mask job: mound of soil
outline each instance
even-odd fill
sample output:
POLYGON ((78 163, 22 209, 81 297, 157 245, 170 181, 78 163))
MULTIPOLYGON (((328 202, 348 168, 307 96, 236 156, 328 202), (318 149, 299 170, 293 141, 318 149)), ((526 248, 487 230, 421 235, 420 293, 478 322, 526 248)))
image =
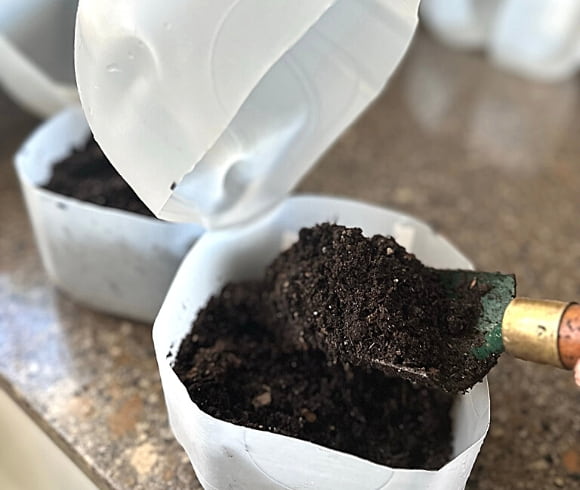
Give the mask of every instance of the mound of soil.
POLYGON ((476 282, 468 281, 455 289, 452 297, 442 283, 438 271, 425 266, 391 237, 377 236, 365 238, 360 229, 327 224, 301 230, 298 242, 282 254, 268 267, 263 285, 264 301, 273 313, 271 317, 280 325, 274 330, 280 332, 284 343, 302 350, 319 349, 325 352, 329 360, 376 368, 390 374, 455 393, 465 391, 483 378, 497 362, 497 355, 480 360, 471 353, 474 348, 484 343, 484 337, 476 327, 481 311, 481 299, 484 292, 476 282))
POLYGON ((451 452, 451 422, 449 413, 453 397, 448 394, 413 384, 403 379, 387 377, 382 372, 330 361, 322 351, 315 349, 299 349, 283 344, 267 319, 270 313, 264 302, 263 282, 248 282, 228 285, 200 312, 190 333, 183 341, 174 365, 177 374, 187 388, 191 398, 203 411, 219 419, 245 426, 294 437, 355 455, 377 463, 402 468, 438 469, 449 460, 451 452))

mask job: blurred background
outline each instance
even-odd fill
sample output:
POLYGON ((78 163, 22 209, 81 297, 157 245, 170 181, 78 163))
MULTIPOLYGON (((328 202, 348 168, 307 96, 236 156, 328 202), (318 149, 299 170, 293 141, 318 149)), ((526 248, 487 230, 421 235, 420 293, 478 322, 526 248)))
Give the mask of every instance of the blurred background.
MULTIPOLYGON (((422 219, 456 244, 478 269, 516 273, 519 295, 574 300, 580 298, 580 191, 580 82, 577 73, 580 62, 580 1, 423 0, 420 27, 402 65, 378 100, 338 141, 300 185, 299 192, 340 195, 398 209, 422 219)), ((77 103, 72 64, 75 0, 2 0, 0 7, 0 395, 0 488, 67 488, 200 488, 185 456, 169 432, 150 336, 150 325, 94 311, 58 291, 50 280, 55 275, 43 267, 13 164, 14 156, 33 131, 60 111, 77 103)), ((580 395, 569 372, 533 365, 504 356, 489 377, 492 402, 492 425, 467 487, 478 490, 580 488, 580 395)))

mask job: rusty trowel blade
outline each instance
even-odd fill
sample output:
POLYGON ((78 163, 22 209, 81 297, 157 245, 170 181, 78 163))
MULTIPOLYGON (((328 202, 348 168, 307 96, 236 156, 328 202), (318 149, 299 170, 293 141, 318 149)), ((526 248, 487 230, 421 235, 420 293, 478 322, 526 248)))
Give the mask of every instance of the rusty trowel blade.
POLYGON ((508 305, 515 296, 516 292, 516 281, 514 275, 508 274, 459 270, 438 270, 444 286, 452 296, 459 287, 472 284, 477 284, 478 288, 484 292, 482 299, 482 311, 476 327, 485 335, 483 344, 474 348, 473 353, 477 359, 484 359, 493 354, 500 354, 504 349, 501 326, 504 313, 508 305))

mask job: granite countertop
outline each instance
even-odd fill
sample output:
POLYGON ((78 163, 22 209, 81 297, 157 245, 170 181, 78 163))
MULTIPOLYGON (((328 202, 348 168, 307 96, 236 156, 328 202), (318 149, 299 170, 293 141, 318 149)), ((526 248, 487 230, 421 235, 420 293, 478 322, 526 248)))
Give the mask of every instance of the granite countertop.
MULTIPOLYGON (((519 295, 568 299, 580 299, 580 137, 580 85, 578 79, 551 86, 537 85, 494 70, 480 55, 450 52, 420 32, 406 60, 384 95, 329 152, 301 186, 300 191, 342 195, 400 209, 425 220, 450 239, 481 269, 514 272, 519 278, 519 295)), ((39 123, 0 95, 0 385, 99 487, 114 489, 200 489, 186 457, 169 430, 148 326, 97 314, 73 303, 50 285, 42 269, 10 159, 22 140, 39 123)), ((505 356, 489 377, 492 397, 492 426, 468 485, 469 490, 580 488, 580 390, 575 389, 570 372, 528 364, 505 356)))

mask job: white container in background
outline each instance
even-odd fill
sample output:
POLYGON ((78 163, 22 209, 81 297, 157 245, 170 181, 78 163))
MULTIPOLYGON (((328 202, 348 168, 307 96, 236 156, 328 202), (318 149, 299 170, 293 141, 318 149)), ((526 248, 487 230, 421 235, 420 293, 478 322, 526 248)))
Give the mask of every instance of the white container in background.
POLYGON ((47 117, 70 105, 79 102, 74 79, 73 54, 75 17, 78 0, 0 0, 0 86, 21 105, 40 117, 47 117))
POLYGON ((54 164, 85 144, 90 133, 87 123, 80 107, 67 109, 40 126, 21 147, 15 158, 17 171, 40 253, 48 275, 57 287, 79 302, 98 310, 133 319, 149 322, 153 321, 178 266, 185 253, 202 232, 201 227, 193 224, 179 224, 163 222, 156 219, 121 210, 101 206, 61 195, 40 187, 49 181, 54 164))
POLYGON ((486 50, 492 61, 499 66, 525 77, 549 82, 561 80, 572 77, 580 68, 580 0, 421 0, 421 19, 436 36, 453 47, 467 49, 480 48, 486 50))
POLYGON ((204 234, 188 254, 178 272, 154 325, 153 338, 171 425, 175 436, 187 452, 200 482, 207 489, 265 490, 271 489, 364 490, 416 490, 420 489, 445 490, 463 489, 489 426, 490 409, 487 382, 479 383, 467 394, 457 398, 453 411, 453 459, 438 471, 397 469, 379 465, 351 455, 297 439, 231 424, 209 416, 198 408, 173 370, 172 363, 200 308, 229 281, 260 277, 266 266, 296 239, 299 228, 333 220, 339 224, 360 227, 367 236, 374 234, 392 235, 428 265, 445 268, 471 268, 470 263, 450 243, 417 220, 397 212, 352 201, 326 197, 302 196, 289 198, 272 211, 251 223, 204 234))
POLYGON ((203 222, 209 229, 188 254, 173 283, 154 326, 154 343, 173 432, 187 451, 201 484, 207 489, 263 490, 268 489, 460 489, 464 486, 489 425, 489 398, 485 381, 459 400, 454 411, 454 459, 439 471, 407 470, 390 468, 297 439, 251 429, 217 420, 199 409, 173 371, 167 354, 175 354, 201 306, 229 280, 259 276, 268 262, 293 241, 299 229, 325 220, 362 228, 366 233, 391 233, 431 266, 469 267, 469 262, 443 239, 416 220, 398 213, 351 201, 318 197, 286 197, 301 177, 380 92, 398 64, 411 41, 417 22, 418 0, 237 0, 144 2, 140 0, 81 0, 77 19, 76 62, 80 97, 95 137, 111 161, 157 216, 176 221, 203 222))

